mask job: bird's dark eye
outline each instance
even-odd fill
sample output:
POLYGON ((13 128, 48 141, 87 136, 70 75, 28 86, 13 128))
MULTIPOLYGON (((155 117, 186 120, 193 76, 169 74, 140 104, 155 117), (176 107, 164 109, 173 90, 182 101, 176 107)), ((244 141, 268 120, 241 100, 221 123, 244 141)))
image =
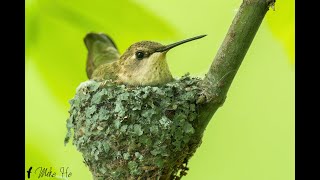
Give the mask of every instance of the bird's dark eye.
POLYGON ((140 60, 142 60, 144 57, 144 53, 140 51, 137 51, 139 52, 135 52, 137 53, 135 54, 137 59, 140 60))

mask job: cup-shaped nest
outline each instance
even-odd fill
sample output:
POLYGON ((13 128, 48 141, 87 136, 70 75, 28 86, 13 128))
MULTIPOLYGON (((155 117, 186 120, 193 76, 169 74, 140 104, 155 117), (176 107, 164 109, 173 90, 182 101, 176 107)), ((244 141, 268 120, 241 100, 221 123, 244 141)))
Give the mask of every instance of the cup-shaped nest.
POLYGON ((177 179, 186 174, 188 160, 192 155, 201 142, 195 126, 198 119, 198 115, 199 105, 196 103, 201 92, 199 85, 200 79, 196 78, 192 78, 187 75, 167 84, 155 87, 147 86, 142 86, 132 87, 124 85, 118 85, 108 80, 99 82, 91 80, 82 83, 77 89, 75 97, 70 101, 71 107, 69 111, 70 116, 67 122, 68 132, 64 142, 67 143, 72 135, 71 129, 73 132, 73 143, 82 154, 86 165, 88 166, 93 175, 93 179, 177 179))

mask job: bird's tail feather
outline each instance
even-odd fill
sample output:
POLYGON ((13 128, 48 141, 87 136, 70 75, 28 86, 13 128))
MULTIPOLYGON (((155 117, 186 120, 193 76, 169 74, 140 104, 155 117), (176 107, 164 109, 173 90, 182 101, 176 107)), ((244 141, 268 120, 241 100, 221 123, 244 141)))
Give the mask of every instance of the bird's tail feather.
POLYGON ((89 79, 91 78, 93 72, 99 65, 112 62, 118 60, 120 55, 119 54, 118 50, 114 42, 108 35, 102 33, 96 34, 98 33, 89 33, 84 37, 84 42, 88 51, 88 53, 86 65, 86 72, 89 79))

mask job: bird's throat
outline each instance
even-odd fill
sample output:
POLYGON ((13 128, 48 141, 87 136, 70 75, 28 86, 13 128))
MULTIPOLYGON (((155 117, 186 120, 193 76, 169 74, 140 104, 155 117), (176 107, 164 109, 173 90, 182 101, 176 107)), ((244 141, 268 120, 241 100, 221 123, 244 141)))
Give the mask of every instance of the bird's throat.
POLYGON ((129 71, 123 70, 119 75, 119 80, 125 83, 126 84, 135 86, 142 85, 148 85, 153 86, 162 85, 172 81, 174 79, 173 78, 169 69, 169 68, 164 55, 164 59, 158 59, 154 60, 152 59, 148 59, 149 62, 147 62, 140 67, 142 68, 137 68, 133 71, 129 71))

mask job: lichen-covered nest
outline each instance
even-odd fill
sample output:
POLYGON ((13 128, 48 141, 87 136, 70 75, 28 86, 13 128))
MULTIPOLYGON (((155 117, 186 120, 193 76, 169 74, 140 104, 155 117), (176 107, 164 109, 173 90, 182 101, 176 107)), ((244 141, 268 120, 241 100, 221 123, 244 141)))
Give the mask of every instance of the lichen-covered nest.
POLYGON ((69 111, 70 116, 67 122, 67 126, 68 132, 65 141, 66 144, 72 135, 71 130, 74 130, 73 143, 82 154, 85 162, 92 173, 94 179, 177 179, 186 174, 187 169, 186 164, 201 142, 190 143, 195 131, 194 123, 197 119, 198 113, 198 106, 196 102, 199 96, 201 90, 199 86, 200 79, 190 77, 186 75, 179 79, 159 87, 144 86, 134 87, 123 85, 117 85, 108 80, 100 82, 90 80, 83 83, 78 87, 75 97, 70 101, 71 107, 69 111))

